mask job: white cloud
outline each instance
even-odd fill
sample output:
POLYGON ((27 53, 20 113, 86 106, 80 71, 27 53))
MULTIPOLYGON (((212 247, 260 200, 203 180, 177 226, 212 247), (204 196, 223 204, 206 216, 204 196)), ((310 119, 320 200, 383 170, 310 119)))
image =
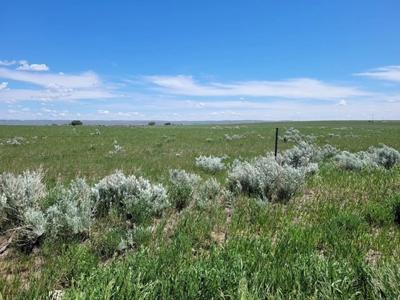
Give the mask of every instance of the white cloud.
POLYGON ((149 76, 143 77, 146 81, 162 89, 164 92, 177 95, 198 96, 235 96, 266 97, 273 97, 307 99, 325 99, 329 100, 347 97, 367 96, 369 93, 356 87, 335 85, 329 84, 318 80, 307 78, 301 78, 278 81, 246 81, 230 83, 223 83, 213 82, 202 84, 195 81, 192 76, 187 76, 179 75, 177 76, 149 76))
POLYGON ((341 99, 338 104, 338 105, 342 106, 346 106, 347 105, 347 101, 345 99, 341 99))
POLYGON ((367 72, 357 73, 354 75, 370 77, 371 78, 389 81, 400 82, 400 65, 396 65, 392 66, 389 66, 373 69, 367 72))
POLYGON ((8 84, 8 82, 1 82, 0 85, 0 90, 2 90, 6 88, 7 88, 8 84))
POLYGON ((102 114, 108 114, 111 112, 107 110, 97 110, 97 113, 102 114))
POLYGON ((49 67, 45 64, 29 64, 28 61, 24 60, 20 60, 22 61, 19 61, 19 67, 17 67, 17 70, 30 71, 48 71, 49 69, 49 67))
POLYGON ((34 100, 44 101, 57 100, 101 99, 120 97, 112 90, 106 87, 100 79, 98 75, 93 72, 89 72, 73 75, 69 75, 57 73, 43 73, 29 72, 0 68, 0 78, 12 80, 35 85, 39 87, 38 89, 25 88, 13 89, 2 89, 0 95, 0 101, 11 101, 34 100))
POLYGON ((10 66, 16 64, 16 61, 14 60, 10 61, 6 60, 0 60, 0 66, 10 66))
POLYGON ((28 100, 37 101, 46 101, 63 100, 68 101, 72 100, 95 99, 105 99, 114 98, 118 96, 118 95, 106 89, 102 88, 95 88, 93 89, 76 89, 68 91, 47 89, 38 90, 30 89, 6 89, 0 91, 0 102, 4 102, 11 101, 11 102, 28 100))
POLYGON ((81 74, 75 75, 64 75, 53 73, 34 73, 17 71, 4 68, 0 68, 0 78, 4 78, 33 84, 49 88, 56 88, 60 87, 67 88, 90 88, 98 86, 102 83, 96 73, 90 72, 86 72, 81 74))

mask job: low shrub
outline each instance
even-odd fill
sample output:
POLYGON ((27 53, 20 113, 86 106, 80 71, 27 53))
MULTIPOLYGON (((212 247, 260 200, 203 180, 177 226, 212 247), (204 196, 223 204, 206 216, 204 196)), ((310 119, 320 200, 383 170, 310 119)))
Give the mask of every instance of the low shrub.
POLYGON ((0 175, 0 229, 12 229, 15 233, 15 237, 14 241, 16 245, 26 250, 31 249, 39 240, 45 232, 46 220, 41 208, 41 200, 47 196, 47 191, 45 186, 42 181, 43 177, 43 173, 40 169, 39 171, 26 171, 20 175, 16 175, 9 173, 4 173, 0 175))
POLYGON ((111 150, 109 151, 109 155, 112 155, 124 152, 125 150, 123 146, 119 145, 117 141, 115 140, 114 139, 113 146, 113 150, 111 150))
POLYGON ((245 135, 232 134, 234 135, 225 134, 224 136, 225 140, 228 140, 229 141, 242 139, 244 136, 245 135))
POLYGON ((171 186, 169 190, 169 197, 172 204, 179 211, 188 206, 193 198, 193 192, 197 185, 200 181, 200 177, 198 175, 189 173, 183 170, 173 169, 175 170, 170 170, 170 178, 171 186))
POLYGON ((72 237, 78 235, 87 235, 93 222, 95 206, 94 199, 91 187, 86 182, 84 179, 75 179, 68 187, 60 186, 56 186, 55 197, 55 203, 47 209, 46 213, 47 219, 47 231, 50 236, 55 237, 72 237))
POLYGON ((400 152, 395 149, 394 149, 383 144, 378 147, 370 147, 368 153, 369 151, 370 156, 375 163, 387 169, 389 169, 400 163, 400 152))
POLYGON ((389 169, 400 163, 400 153, 393 148, 389 147, 385 145, 381 145, 378 147, 371 147, 366 151, 361 151, 356 153, 352 153, 345 151, 343 151, 336 155, 334 158, 338 166, 343 169, 350 170, 359 170, 367 168, 382 168, 389 169))
POLYGON ((253 195, 265 201, 270 200, 288 200, 300 189, 304 182, 306 174, 305 169, 301 168, 298 169, 286 164, 280 165, 278 163, 273 156, 258 157, 252 161, 240 161, 236 160, 233 165, 228 174, 228 183, 231 191, 240 192, 250 195, 253 195))
POLYGON ((225 165, 223 161, 225 158, 223 157, 205 156, 202 155, 196 158, 196 166, 202 169, 207 172, 214 174, 225 169, 225 165))
POLYGON ((358 154, 354 154, 347 151, 342 151, 341 153, 337 154, 334 158, 335 161, 337 166, 345 170, 354 170, 358 171, 364 168, 369 167, 375 167, 375 165, 371 159, 367 156, 362 155, 358 154))
POLYGON ((295 168, 304 167, 308 165, 311 162, 316 160, 318 149, 312 144, 310 144, 304 141, 300 141, 297 145, 290 149, 285 151, 283 155, 283 163, 291 166, 295 168))
POLYGON ((299 142, 304 141, 310 143, 311 143, 315 141, 315 136, 311 135, 305 135, 301 134, 299 130, 292 127, 291 127, 287 129, 285 133, 281 139, 285 142, 301 143, 299 142))
POLYGON ((195 191, 196 204, 200 207, 204 207, 211 202, 214 201, 223 190, 221 186, 215 178, 211 178, 202 183, 198 185, 197 189, 195 191))
POLYGON ((115 173, 104 178, 94 186, 94 191, 96 198, 96 211, 97 215, 103 215, 107 214, 110 208, 114 207, 126 214, 127 217, 135 219, 139 217, 138 213, 142 213, 142 210, 148 211, 152 215, 160 215, 165 208, 169 206, 166 190, 161 184, 153 184, 148 180, 141 177, 135 177, 134 175, 126 176, 120 171, 116 171, 115 173))

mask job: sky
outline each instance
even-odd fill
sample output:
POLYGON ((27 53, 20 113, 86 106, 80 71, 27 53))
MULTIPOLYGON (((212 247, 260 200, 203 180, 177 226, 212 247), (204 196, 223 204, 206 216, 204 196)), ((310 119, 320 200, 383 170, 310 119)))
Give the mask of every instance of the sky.
POLYGON ((345 0, 257 1, 253 0, 151 1, 104 1, 84 0, 37 1, 1 0, 0 8, 0 119, 43 120, 189 120, 333 120, 400 119, 400 0, 345 0))

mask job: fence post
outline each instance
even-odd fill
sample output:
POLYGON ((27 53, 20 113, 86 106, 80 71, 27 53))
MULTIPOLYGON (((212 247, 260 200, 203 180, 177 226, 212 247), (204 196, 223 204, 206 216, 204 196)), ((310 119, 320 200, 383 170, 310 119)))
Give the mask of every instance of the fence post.
POLYGON ((274 155, 275 153, 275 159, 277 158, 278 148, 278 128, 276 128, 275 133, 275 150, 274 155))

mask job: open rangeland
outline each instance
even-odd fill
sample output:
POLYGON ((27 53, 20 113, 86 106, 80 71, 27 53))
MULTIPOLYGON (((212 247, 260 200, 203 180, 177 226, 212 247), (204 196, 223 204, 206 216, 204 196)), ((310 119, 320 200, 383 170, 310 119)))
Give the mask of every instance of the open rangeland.
POLYGON ((189 299, 342 298, 399 298, 400 292, 400 122, 328 122, 301 122, 215 125, 121 126, 0 126, 0 262, 0 299, 189 299), (275 127, 279 127, 279 154, 276 160, 273 155, 275 127))

